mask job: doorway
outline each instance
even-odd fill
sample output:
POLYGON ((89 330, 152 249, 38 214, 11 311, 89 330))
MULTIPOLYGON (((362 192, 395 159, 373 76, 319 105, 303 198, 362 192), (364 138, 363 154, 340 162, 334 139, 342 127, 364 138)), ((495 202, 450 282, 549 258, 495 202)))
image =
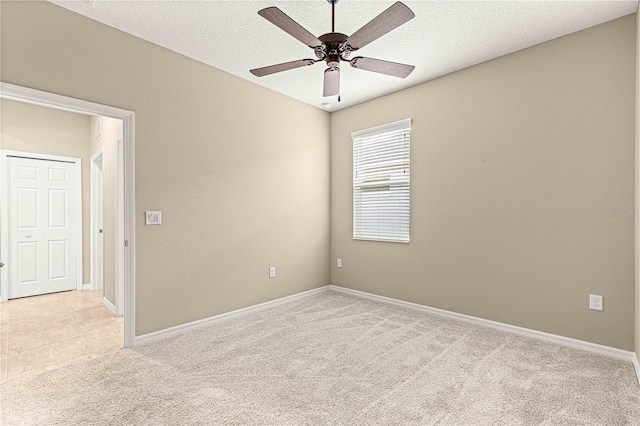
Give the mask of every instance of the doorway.
MULTIPOLYGON (((7 99, 88 115, 104 116, 122 120, 123 125, 122 138, 122 170, 123 180, 119 195, 122 199, 117 215, 117 227, 122 229, 121 235, 116 242, 116 246, 122 253, 121 262, 116 262, 116 277, 121 277, 122 297, 123 301, 122 314, 124 318, 124 347, 134 347, 135 337, 135 274, 134 181, 134 113, 126 110, 40 91, 7 83, 0 83, 0 97, 7 99)), ((0 270, 0 298, 5 299, 8 292, 2 292, 2 288, 10 281, 7 268, 3 266, 0 270)), ((0 263, 6 264, 11 251, 6 238, 3 238, 0 247, 0 263)), ((0 214, 0 220, 3 226, 8 226, 7 214, 0 214)))

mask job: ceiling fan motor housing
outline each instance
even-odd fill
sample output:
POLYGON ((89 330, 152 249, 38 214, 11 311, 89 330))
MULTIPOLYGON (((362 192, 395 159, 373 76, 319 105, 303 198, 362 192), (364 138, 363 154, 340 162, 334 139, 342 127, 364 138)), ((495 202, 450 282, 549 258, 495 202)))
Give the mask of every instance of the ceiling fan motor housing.
POLYGON ((348 37, 347 35, 340 33, 333 32, 322 35, 317 38, 325 45, 323 50, 327 64, 331 68, 339 68, 339 64, 343 51, 343 47, 348 37))

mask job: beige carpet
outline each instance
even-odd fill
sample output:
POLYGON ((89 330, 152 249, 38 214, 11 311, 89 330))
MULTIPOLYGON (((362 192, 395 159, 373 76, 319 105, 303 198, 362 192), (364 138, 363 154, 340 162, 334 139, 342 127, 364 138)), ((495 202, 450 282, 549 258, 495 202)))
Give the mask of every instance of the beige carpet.
POLYGON ((189 425, 193 424, 230 425, 519 425, 592 424, 611 425, 640 424, 640 390, 631 364, 551 344, 331 292, 326 292, 255 314, 234 319, 134 350, 120 350, 74 366, 2 385, 2 425, 189 425))

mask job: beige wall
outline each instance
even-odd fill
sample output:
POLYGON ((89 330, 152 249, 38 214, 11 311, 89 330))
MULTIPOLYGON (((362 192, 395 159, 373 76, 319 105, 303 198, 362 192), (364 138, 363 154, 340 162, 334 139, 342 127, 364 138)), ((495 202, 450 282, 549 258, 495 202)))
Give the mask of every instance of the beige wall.
POLYGON ((90 268, 90 191, 89 116, 37 106, 29 104, 2 99, 1 103, 0 138, 0 149, 73 157, 82 159, 83 247, 83 283, 91 283, 90 268))
POLYGON ((331 114, 331 283, 372 293, 624 349, 634 349, 634 218, 629 212, 634 209, 634 99, 636 40, 635 16, 629 16, 493 60, 402 91, 331 114), (352 240, 352 151, 351 132, 411 117, 413 121, 411 155, 411 241, 409 245, 352 240), (588 310, 589 293, 604 295, 604 312, 588 310), (607 217, 606 212, 628 212, 624 217, 607 217), (343 268, 335 268, 335 258, 342 258, 343 268))
POLYGON ((3 2, 1 18, 1 76, 3 81, 135 111, 136 235, 136 331, 139 335, 322 286, 328 284, 329 219, 329 117, 327 113, 50 4, 43 2, 3 2), (144 226, 144 210, 162 210, 162 226, 144 226), (268 279, 268 266, 277 266, 277 278, 268 279))
POLYGON ((116 173, 115 169, 116 137, 122 134, 122 120, 105 117, 90 116, 91 135, 90 140, 90 157, 103 148, 103 175, 104 187, 103 191, 104 225, 104 295, 112 304, 116 305, 115 288, 116 265, 115 260, 115 237, 116 233, 115 220, 115 202, 116 188, 115 183, 116 173), (100 130, 98 137, 96 130, 97 126, 100 130))

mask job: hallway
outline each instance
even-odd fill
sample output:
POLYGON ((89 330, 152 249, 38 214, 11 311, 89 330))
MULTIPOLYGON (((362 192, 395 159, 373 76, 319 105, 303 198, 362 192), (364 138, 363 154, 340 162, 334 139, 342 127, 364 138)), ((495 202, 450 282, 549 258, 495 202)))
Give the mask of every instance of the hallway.
POLYGON ((102 290, 97 291, 71 291, 11 300, 0 304, 0 382, 4 383, 29 375, 33 375, 80 361, 103 351, 117 349, 123 345, 123 318, 114 316, 102 302, 102 290))

